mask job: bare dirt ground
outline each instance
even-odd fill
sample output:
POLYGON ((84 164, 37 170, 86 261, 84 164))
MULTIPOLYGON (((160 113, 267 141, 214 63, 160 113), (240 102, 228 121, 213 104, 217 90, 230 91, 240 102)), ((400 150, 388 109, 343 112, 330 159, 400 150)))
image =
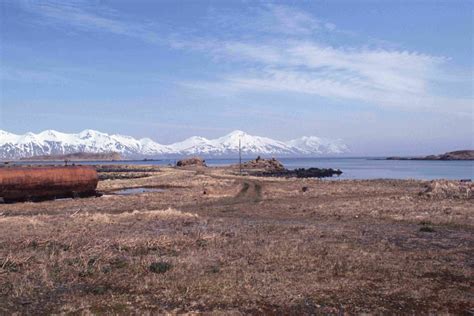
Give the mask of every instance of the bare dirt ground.
POLYGON ((146 177, 138 177, 134 166, 132 179, 125 179, 124 170, 117 170, 117 177, 109 174, 98 185, 104 196, 95 198, 59 200, 34 203, 0 204, 0 314, 98 313, 123 314, 200 312, 234 314, 302 314, 381 313, 400 314, 439 313, 470 314, 474 313, 474 199, 450 198, 437 199, 421 195, 425 182, 374 180, 369 181, 259 178, 233 175, 230 170, 215 168, 187 169, 145 167, 146 177), (163 191, 124 196, 113 194, 115 190, 133 187, 163 188, 163 191))

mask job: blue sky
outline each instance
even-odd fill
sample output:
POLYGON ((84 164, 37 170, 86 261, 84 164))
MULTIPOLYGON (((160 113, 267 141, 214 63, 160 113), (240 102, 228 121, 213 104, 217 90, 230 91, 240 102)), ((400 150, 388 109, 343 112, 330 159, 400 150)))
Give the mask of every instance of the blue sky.
POLYGON ((238 128, 252 134, 285 140, 307 135, 341 138, 352 148, 354 154, 370 155, 385 154, 421 154, 473 147, 473 1, 264 1, 15 1, 1 0, 1 78, 0 129, 16 133, 53 129, 65 132, 77 132, 87 128, 139 137, 149 137, 161 143, 170 143, 195 135, 215 138, 238 128))

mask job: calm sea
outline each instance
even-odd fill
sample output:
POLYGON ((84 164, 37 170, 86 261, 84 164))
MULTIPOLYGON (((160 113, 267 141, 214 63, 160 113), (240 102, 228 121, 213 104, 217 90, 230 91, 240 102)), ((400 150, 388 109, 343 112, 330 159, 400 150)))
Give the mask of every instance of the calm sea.
MULTIPOLYGON (((340 177, 330 178, 333 179, 378 179, 382 178, 393 179, 423 179, 427 180, 436 179, 473 179, 474 175, 474 161, 421 161, 399 160, 386 160, 378 158, 283 158, 279 160, 289 169, 314 167, 323 168, 335 168, 340 169, 344 172, 340 177)), ((122 163, 142 165, 150 164, 155 165, 162 165, 175 164, 176 160, 166 159, 165 160, 149 161, 125 161, 122 163)), ((208 159, 206 161, 209 166, 222 166, 239 163, 237 159, 208 159)), ((100 163, 109 164, 116 164, 121 162, 96 162, 80 162, 80 164, 96 164, 100 163)))

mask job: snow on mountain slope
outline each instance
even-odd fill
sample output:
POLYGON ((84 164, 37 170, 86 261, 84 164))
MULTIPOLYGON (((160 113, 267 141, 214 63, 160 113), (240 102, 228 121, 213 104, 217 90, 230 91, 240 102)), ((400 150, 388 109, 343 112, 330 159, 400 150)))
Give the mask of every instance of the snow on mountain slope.
POLYGON ((11 133, 5 132, 7 131, 0 130, 0 146, 5 144, 8 143, 16 143, 19 137, 20 136, 11 133))
POLYGON ((340 154, 344 153, 349 152, 348 147, 340 139, 334 140, 312 136, 305 136, 298 139, 291 140, 285 143, 288 145, 295 148, 298 148, 301 153, 306 155, 315 154, 340 154))
POLYGON ((239 138, 241 142, 242 153, 245 155, 266 154, 291 154, 295 152, 288 146, 285 143, 268 138, 256 136, 252 136, 241 131, 234 131, 229 134, 219 138, 210 140, 202 137, 192 137, 180 142, 168 146, 176 152, 185 155, 195 155, 197 154, 209 156, 225 156, 238 154, 239 149, 239 138))
POLYGON ((219 153, 224 154, 227 152, 238 152, 239 148, 239 138, 241 141, 242 154, 253 154, 257 153, 266 154, 290 154, 294 153, 294 150, 283 142, 264 137, 253 136, 241 131, 236 131, 215 140, 214 141, 219 153))
POLYGON ((183 141, 169 145, 170 148, 175 152, 180 152, 189 155, 201 153, 208 153, 213 151, 213 142, 203 137, 193 136, 183 141))
POLYGON ((311 136, 284 142, 265 137, 253 136, 241 131, 235 131, 217 139, 210 139, 194 136, 183 141, 169 145, 161 145, 148 138, 138 139, 129 136, 119 135, 112 135, 92 130, 85 130, 76 134, 63 133, 52 130, 47 130, 37 134, 29 133, 22 135, 17 135, 0 130, 0 159, 15 159, 43 155, 53 155, 83 152, 95 153, 116 152, 121 154, 125 158, 152 157, 162 157, 198 155, 209 157, 227 157, 235 156, 239 150, 239 139, 241 143, 242 152, 244 156, 264 155, 283 156, 299 156, 333 154, 345 153, 349 149, 339 140, 332 140, 311 136))
POLYGON ((130 136, 116 135, 111 135, 92 130, 85 130, 77 134, 67 134, 51 130, 47 130, 37 134, 29 133, 22 135, 16 135, 4 131, 0 131, 0 159, 15 159, 43 155, 57 155, 81 152, 97 153, 114 152, 118 152, 124 157, 133 157, 168 154, 170 151, 167 146, 156 143, 149 139, 143 139, 137 140, 130 136))

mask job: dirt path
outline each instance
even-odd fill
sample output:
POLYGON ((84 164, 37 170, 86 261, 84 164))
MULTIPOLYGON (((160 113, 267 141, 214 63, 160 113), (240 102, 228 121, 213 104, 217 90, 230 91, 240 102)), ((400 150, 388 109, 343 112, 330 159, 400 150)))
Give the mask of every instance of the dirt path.
POLYGON ((234 199, 237 202, 252 202, 257 203, 261 201, 262 201, 262 185, 260 182, 256 181, 244 181, 241 189, 234 199))

